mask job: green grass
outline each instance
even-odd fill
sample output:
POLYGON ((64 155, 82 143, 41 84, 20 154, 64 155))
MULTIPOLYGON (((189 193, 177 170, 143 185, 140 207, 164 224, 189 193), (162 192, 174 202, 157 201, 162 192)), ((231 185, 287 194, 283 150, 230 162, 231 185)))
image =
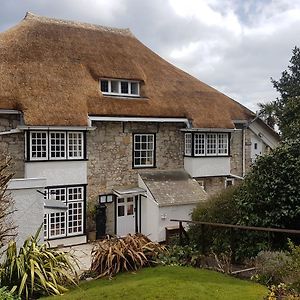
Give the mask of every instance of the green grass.
POLYGON ((267 292, 266 288, 260 285, 247 281, 241 280, 212 271, 187 267, 168 266, 170 267, 159 267, 142 269, 136 273, 127 273, 119 274, 113 280, 103 279, 83 283, 78 287, 62 296, 49 297, 43 299, 76 300, 82 299, 86 300, 91 299, 99 300, 108 299, 137 300, 148 299, 175 300, 180 299, 219 300, 252 300, 263 299, 267 292))

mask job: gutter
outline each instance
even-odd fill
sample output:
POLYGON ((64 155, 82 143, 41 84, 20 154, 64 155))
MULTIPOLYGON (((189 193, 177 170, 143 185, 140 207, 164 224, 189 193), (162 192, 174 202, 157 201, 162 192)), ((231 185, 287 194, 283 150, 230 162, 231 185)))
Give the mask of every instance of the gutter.
POLYGON ((97 127, 87 126, 31 126, 21 125, 17 127, 20 130, 63 130, 82 131, 82 130, 86 131, 95 130, 96 128, 97 127))
POLYGON ((99 116, 89 116, 89 120, 92 122, 93 121, 108 122, 106 121, 115 122, 149 122, 168 123, 185 123, 187 127, 187 128, 191 128, 191 122, 186 118, 164 118, 156 117, 158 118, 150 117, 119 117, 99 116))
POLYGON ((20 111, 16 110, 2 109, 0 109, 0 114, 22 114, 20 111))
POLYGON ((13 134, 17 133, 21 133, 22 131, 18 128, 14 128, 16 129, 10 129, 12 130, 0 132, 0 136, 3 135, 13 134))

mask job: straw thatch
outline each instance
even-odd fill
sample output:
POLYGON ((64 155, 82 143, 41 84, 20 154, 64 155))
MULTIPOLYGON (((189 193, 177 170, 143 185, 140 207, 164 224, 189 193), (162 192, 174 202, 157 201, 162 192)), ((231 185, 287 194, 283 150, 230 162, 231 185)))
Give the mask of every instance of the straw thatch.
POLYGON ((209 128, 233 128, 233 119, 248 120, 253 117, 252 112, 226 96, 170 64, 154 53, 145 46, 132 35, 129 30, 116 29, 87 24, 52 19, 41 17, 28 13, 22 22, 9 30, 0 34, 0 108, 22 110, 24 114, 24 120, 26 125, 87 125, 87 115, 118 116, 171 117, 186 117, 192 120, 194 127, 209 128), (142 82, 142 99, 123 99, 111 97, 104 97, 99 90, 99 81, 101 77, 113 78, 136 79, 142 82))

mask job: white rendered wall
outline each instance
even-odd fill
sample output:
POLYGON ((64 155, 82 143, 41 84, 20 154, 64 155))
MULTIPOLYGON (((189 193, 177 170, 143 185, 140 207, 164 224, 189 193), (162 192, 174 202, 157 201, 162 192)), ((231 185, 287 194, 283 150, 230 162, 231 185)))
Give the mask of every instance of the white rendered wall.
POLYGON ((149 190, 139 175, 138 178, 138 184, 139 186, 147 191, 147 197, 141 197, 141 233, 142 233, 147 236, 153 241, 158 241, 159 237, 159 208, 157 203, 153 198, 149 190))
POLYGON ((46 162, 25 162, 25 178, 38 178, 42 177, 47 179, 47 186, 65 185, 86 184, 87 182, 87 161, 48 161, 46 162))
MULTIPOLYGON (((39 190, 43 191, 43 190, 46 185, 46 179, 14 179, 9 182, 7 191, 10 194, 14 201, 14 207, 15 211, 12 216, 15 226, 17 226, 17 236, 16 238, 18 248, 23 244, 24 240, 28 237, 35 234, 43 222, 44 210, 44 196, 36 191, 39 190)), ((40 240, 43 241, 43 227, 40 236, 40 240)))
MULTIPOLYGON (((156 240, 160 242, 166 240, 165 228, 171 226, 179 226, 178 222, 171 222, 170 219, 172 219, 191 220, 191 215, 192 211, 196 206, 196 204, 189 204, 185 205, 170 206, 160 207, 159 210, 159 221, 158 236, 158 240, 156 240)), ((183 222, 183 226, 185 227, 188 225, 184 223, 183 222)))
POLYGON ((193 177, 219 176, 229 175, 230 173, 230 157, 184 157, 184 167, 187 172, 193 177))

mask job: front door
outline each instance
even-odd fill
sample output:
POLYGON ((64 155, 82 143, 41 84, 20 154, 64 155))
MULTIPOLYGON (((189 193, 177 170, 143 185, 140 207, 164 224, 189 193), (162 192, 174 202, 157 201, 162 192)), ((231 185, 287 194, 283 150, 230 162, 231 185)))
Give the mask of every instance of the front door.
POLYGON ((134 234, 136 232, 135 229, 135 204, 134 197, 128 197, 126 198, 117 198, 117 235, 122 236, 124 236, 130 233, 134 234))

